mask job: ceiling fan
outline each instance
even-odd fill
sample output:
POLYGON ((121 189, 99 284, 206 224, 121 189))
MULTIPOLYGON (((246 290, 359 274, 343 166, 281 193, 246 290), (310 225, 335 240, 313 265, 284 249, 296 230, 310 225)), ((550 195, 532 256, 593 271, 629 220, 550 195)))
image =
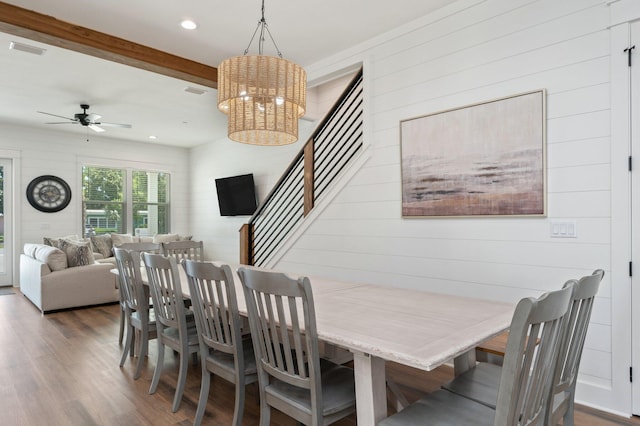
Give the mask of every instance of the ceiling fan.
POLYGON ((103 132, 106 130, 99 126, 131 128, 131 124, 125 124, 111 123, 98 121, 102 116, 93 113, 87 114, 87 110, 91 107, 87 104, 81 104, 80 106, 83 110, 83 112, 74 114, 74 118, 66 117, 46 112, 38 111, 36 112, 48 115, 65 119, 70 121, 58 122, 50 122, 44 124, 79 124, 89 128, 97 132, 103 132))

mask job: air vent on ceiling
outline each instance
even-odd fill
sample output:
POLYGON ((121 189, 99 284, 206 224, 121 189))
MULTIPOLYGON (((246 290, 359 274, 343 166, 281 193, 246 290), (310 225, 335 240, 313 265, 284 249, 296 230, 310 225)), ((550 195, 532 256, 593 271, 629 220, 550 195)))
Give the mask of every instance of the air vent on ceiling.
POLYGON ((17 42, 12 41, 11 43, 10 41, 9 49, 16 50, 32 54, 39 55, 43 55, 46 51, 46 49, 41 48, 17 42))
POLYGON ((192 94, 201 95, 207 92, 206 91, 195 87, 189 86, 185 88, 184 91, 192 94))

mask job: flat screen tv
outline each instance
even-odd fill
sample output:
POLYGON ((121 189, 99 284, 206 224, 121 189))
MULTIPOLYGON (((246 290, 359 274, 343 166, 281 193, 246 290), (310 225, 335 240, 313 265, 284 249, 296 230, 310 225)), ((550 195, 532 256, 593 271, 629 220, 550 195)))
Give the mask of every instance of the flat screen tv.
POLYGON ((253 174, 241 175, 215 179, 219 206, 221 216, 253 215, 257 207, 256 197, 253 174))

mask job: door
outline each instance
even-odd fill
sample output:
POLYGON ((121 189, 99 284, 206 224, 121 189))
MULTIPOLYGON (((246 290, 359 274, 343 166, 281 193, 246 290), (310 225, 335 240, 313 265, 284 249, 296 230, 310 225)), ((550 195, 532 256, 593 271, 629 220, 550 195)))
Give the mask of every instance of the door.
POLYGON ((630 124, 629 143, 630 155, 632 159, 632 171, 630 175, 631 191, 631 221, 630 240, 632 265, 631 270, 631 285, 632 303, 631 310, 632 364, 634 372, 629 372, 632 379, 632 414, 640 415, 640 364, 640 51, 640 22, 635 22, 630 25, 630 38, 629 47, 636 46, 621 60, 630 61, 629 73, 629 118, 630 124))
POLYGON ((8 286, 13 285, 13 255, 12 251, 13 243, 12 196, 12 161, 9 159, 0 159, 0 286, 8 286))

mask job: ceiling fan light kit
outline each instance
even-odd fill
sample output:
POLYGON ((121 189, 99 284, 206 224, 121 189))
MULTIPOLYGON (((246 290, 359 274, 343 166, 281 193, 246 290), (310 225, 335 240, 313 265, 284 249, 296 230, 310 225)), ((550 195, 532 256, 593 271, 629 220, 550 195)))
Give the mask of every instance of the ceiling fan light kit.
POLYGON ((249 144, 271 146, 285 145, 296 142, 298 138, 298 119, 304 115, 306 108, 306 72, 302 67, 283 58, 269 31, 264 15, 264 0, 262 0, 262 17, 244 54, 224 60, 218 68, 218 109, 228 115, 228 136, 231 140, 249 144), (264 37, 268 35, 276 48, 279 57, 263 55, 264 37), (251 43, 259 31, 259 55, 247 55, 251 43))

